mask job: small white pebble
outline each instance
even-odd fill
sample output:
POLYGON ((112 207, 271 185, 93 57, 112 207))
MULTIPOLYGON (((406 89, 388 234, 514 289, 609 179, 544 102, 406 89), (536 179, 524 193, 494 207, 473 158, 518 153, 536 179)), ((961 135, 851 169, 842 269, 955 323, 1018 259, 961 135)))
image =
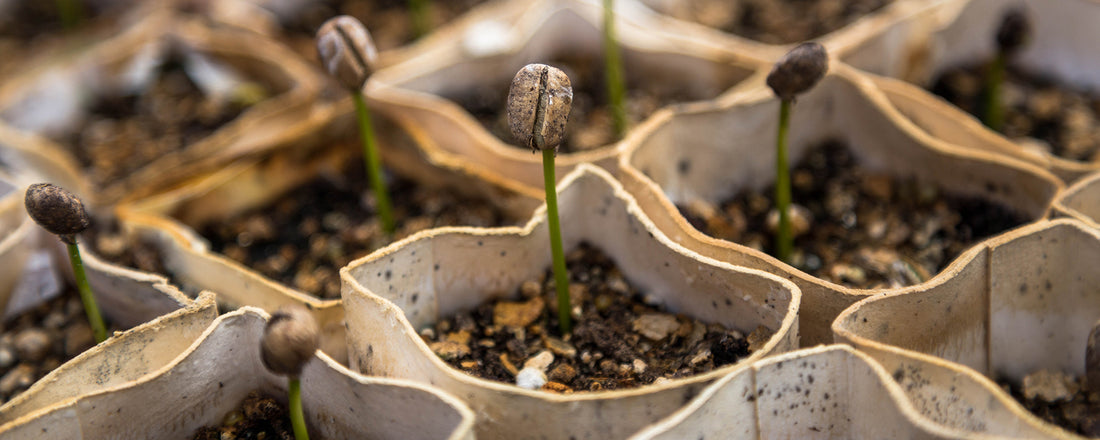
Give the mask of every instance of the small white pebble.
POLYGON ((640 359, 634 359, 632 364, 633 370, 635 374, 640 374, 644 373, 647 367, 646 363, 640 359))
POLYGON ((540 389, 540 388, 547 383, 547 375, 542 371, 535 368, 525 367, 516 375, 516 385, 522 388, 532 390, 540 389))

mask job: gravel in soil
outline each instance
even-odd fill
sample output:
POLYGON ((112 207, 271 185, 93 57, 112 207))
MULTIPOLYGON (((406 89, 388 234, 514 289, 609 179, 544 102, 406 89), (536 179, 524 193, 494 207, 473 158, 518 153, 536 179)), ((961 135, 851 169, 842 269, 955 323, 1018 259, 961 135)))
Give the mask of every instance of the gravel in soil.
MULTIPOLYGON (((570 153, 595 149, 618 141, 614 134, 604 78, 603 59, 589 56, 577 55, 573 56, 560 56, 548 61, 539 61, 560 69, 569 77, 573 91, 573 102, 566 129, 565 137, 559 148, 559 153, 570 153)), ((656 81, 639 76, 630 76, 630 66, 626 66, 626 91, 625 102, 628 126, 637 124, 661 108, 671 104, 713 98, 736 82, 734 78, 727 78, 716 90, 705 90, 673 81, 656 81)), ((521 148, 513 137, 507 120, 506 103, 511 81, 510 76, 506 81, 494 84, 486 84, 460 96, 446 96, 471 114, 488 130, 506 144, 521 148)))
POLYGON ((274 398, 266 396, 253 390, 242 402, 238 409, 233 410, 225 415, 220 426, 199 428, 192 438, 196 440, 228 440, 241 439, 294 440, 294 435, 286 407, 274 398))
MULTIPOLYGON (((1074 90, 1060 85, 1055 81, 1009 66, 1002 89, 1002 99, 1005 107, 1004 126, 1001 131, 1006 137, 1018 140, 1027 139, 1029 144, 1037 146, 1057 156, 1072 160, 1089 162, 1100 161, 1100 95, 1074 90)), ((948 70, 932 84, 931 91, 965 111, 981 118, 984 111, 984 87, 985 64, 948 70)))
POLYGON ((28 388, 35 382, 67 361, 95 345, 94 334, 87 320, 79 295, 73 287, 66 285, 60 295, 17 317, 3 323, 0 335, 0 403, 7 402, 28 388))
MULTIPOLYGON (((383 232, 375 212, 375 200, 365 177, 361 161, 352 161, 343 175, 324 174, 290 192, 273 204, 238 215, 226 220, 198 227, 199 233, 211 242, 211 249, 245 265, 272 279, 322 298, 340 298, 339 269, 354 260, 390 243, 391 239, 383 232)), ((489 202, 460 195, 447 189, 421 186, 405 178, 395 176, 388 182, 397 228, 394 239, 399 239, 425 229, 444 226, 471 226, 488 227, 509 225, 509 220, 489 202)))
POLYGON ((730 33, 768 44, 788 44, 810 40, 839 29, 870 13, 890 4, 891 0, 677 0, 662 2, 658 8, 661 12, 679 19, 698 23, 730 33))
MULTIPOLYGON (((835 141, 828 141, 807 151, 804 158, 792 169, 792 208, 791 221, 794 240, 793 265, 814 276, 853 288, 876 289, 917 284, 935 275, 967 248, 981 239, 1023 224, 1029 219, 1000 205, 978 198, 952 195, 935 186, 911 180, 899 180, 862 169, 847 147, 835 141)), ((717 206, 700 200, 678 208, 694 227, 710 236, 734 242, 767 252, 773 252, 775 227, 778 215, 774 208, 774 185, 760 191, 744 191, 717 206)))
MULTIPOLYGON (((291 22, 284 23, 290 45, 299 53, 316 62, 315 35, 317 30, 327 19, 339 15, 350 15, 360 20, 367 28, 378 50, 382 51, 396 48, 414 42, 416 38, 408 12, 408 0, 324 0, 309 2, 299 13, 295 14, 291 22)), ((436 29, 487 0, 427 1, 431 30, 436 29)))
POLYGON ((1100 394, 1090 393, 1084 383, 1084 379, 1067 375, 1059 371, 1039 370, 1025 377, 1020 385, 1014 385, 1004 380, 999 382, 1018 402, 1035 415, 1048 422, 1080 435, 1095 438, 1100 437, 1100 394))
POLYGON ((220 127, 236 118, 249 105, 270 92, 263 86, 254 82, 242 86, 240 95, 227 99, 216 99, 203 93, 185 72, 178 55, 172 55, 161 67, 146 90, 135 94, 109 92, 97 97, 86 114, 83 126, 54 140, 69 148, 93 181, 100 184, 107 184, 122 178, 161 157, 176 152, 208 136, 220 127))
POLYGON ((563 339, 559 333, 553 276, 549 267, 541 280, 528 280, 521 285, 515 299, 500 299, 486 302, 474 309, 448 317, 421 331, 421 336, 436 354, 453 367, 480 378, 515 384, 519 375, 528 378, 544 373, 541 389, 554 392, 594 391, 632 388, 702 373, 736 362, 761 346, 771 337, 770 331, 762 326, 747 336, 719 325, 706 323, 646 303, 644 294, 628 283, 610 258, 592 246, 584 243, 567 255, 574 328, 572 335, 563 339))

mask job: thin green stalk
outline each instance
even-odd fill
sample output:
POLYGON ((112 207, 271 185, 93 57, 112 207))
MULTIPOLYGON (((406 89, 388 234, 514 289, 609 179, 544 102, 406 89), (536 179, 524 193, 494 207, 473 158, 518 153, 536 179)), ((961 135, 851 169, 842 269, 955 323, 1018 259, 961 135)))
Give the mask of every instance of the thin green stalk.
POLYGON ((56 0, 56 4, 58 15, 62 25, 63 29, 70 30, 76 28, 81 22, 83 15, 83 8, 80 0, 56 0))
POLYGON ((428 0, 408 0, 408 7, 412 28, 415 38, 420 38, 430 32, 430 25, 428 13, 428 0))
POLYGON ((369 110, 361 93, 352 93, 357 112, 364 151, 364 158, 367 174, 377 201, 377 210, 384 230, 388 235, 393 235, 395 228, 392 206, 383 177, 380 159, 376 146, 369 110))
POLYGON ((988 68, 986 77, 983 121, 985 125, 998 132, 1003 129, 1004 119, 1004 112, 1001 89, 1004 79, 1007 58, 1004 53, 998 53, 988 68))
POLYGON ((78 247, 75 242, 75 237, 72 243, 67 244, 70 259, 76 281, 77 286, 84 308, 95 337, 97 344, 107 339, 107 335, 106 328, 87 278, 78 247))
POLYGON ((296 440, 309 440, 308 432, 306 427, 304 413, 301 398, 301 389, 300 378, 292 377, 288 379, 289 399, 288 397, 289 414, 293 430, 296 440))
MULTIPOLYGON (((556 185, 554 161, 556 152, 553 148, 542 148, 543 158, 544 183, 546 194, 547 214, 553 262, 553 267, 556 289, 558 309, 559 328, 563 336, 571 334, 572 329, 568 274, 565 264, 555 186, 556 185)), ((536 136, 536 140, 540 140, 542 136, 536 136)))
POLYGON ((610 107, 614 132, 616 140, 620 139, 625 135, 628 123, 625 106, 625 88, 621 58, 614 30, 614 13, 613 0, 604 0, 603 30, 604 30, 603 44, 605 63, 605 80, 608 92, 608 102, 610 107))
POLYGON ((781 100, 777 139, 775 199, 776 208, 779 214, 779 222, 776 240, 776 247, 777 257, 784 262, 789 262, 793 245, 789 215, 791 200, 791 185, 787 157, 787 137, 789 125, 791 101, 787 100, 781 100))

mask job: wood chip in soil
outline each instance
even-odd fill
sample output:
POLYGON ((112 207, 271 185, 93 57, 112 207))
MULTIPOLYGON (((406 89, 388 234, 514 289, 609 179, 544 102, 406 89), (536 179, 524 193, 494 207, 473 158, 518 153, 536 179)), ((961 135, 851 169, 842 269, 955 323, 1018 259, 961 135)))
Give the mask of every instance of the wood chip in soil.
POLYGON ((647 3, 660 3, 657 9, 666 14, 682 20, 694 22, 767 44, 789 44, 810 40, 840 29, 862 17, 889 5, 893 0, 677 0, 661 2, 652 1, 647 3))
POLYGON ((284 405, 274 398, 264 395, 257 391, 253 391, 247 395, 238 408, 226 414, 219 426, 209 426, 197 429, 192 440, 235 440, 256 439, 279 440, 293 440, 294 436, 287 409, 284 405))
POLYGON ((1040 370, 1026 376, 1022 383, 1014 384, 1010 381, 1001 379, 997 382, 1029 411, 1043 420, 1080 435, 1093 438, 1100 438, 1100 394, 1089 392, 1083 378, 1070 376, 1059 371, 1040 370))
MULTIPOLYGON (((952 195, 931 184, 912 180, 899 180, 887 175, 872 173, 861 168, 848 148, 837 141, 829 141, 808 150, 803 158, 792 170, 792 203, 805 209, 795 209, 791 222, 795 235, 793 265, 816 277, 854 288, 873 289, 912 285, 925 281, 939 272, 956 257, 979 240, 1023 224, 1030 219, 1003 206, 980 198, 952 195)), ((774 185, 759 191, 744 191, 717 206, 699 200, 678 208, 693 226, 709 235, 771 253, 774 245, 774 185)))
MULTIPOLYGON (((95 345, 94 334, 87 320, 82 303, 75 288, 66 285, 59 296, 43 303, 19 316, 3 323, 0 335, 0 403, 7 402, 29 388, 32 384, 64 363, 95 345)), ((108 332, 114 330, 108 321, 108 332)))
MULTIPOLYGON (((1002 90, 1002 98, 1005 108, 1003 134, 1010 139, 1023 140, 1056 156, 1075 161, 1092 162, 1100 160, 1100 94, 1091 93, 1064 86, 1053 80, 1010 66, 1007 70, 1002 90)), ((983 64, 948 70, 935 80, 930 90, 965 111, 981 119, 984 109, 984 73, 987 66, 983 64)))
POLYGON ((734 363, 747 356, 770 338, 771 332, 762 326, 747 336, 717 324, 710 324, 645 303, 644 295, 626 281, 612 260, 595 247, 584 243, 566 256, 570 276, 570 295, 574 310, 573 335, 562 339, 558 329, 557 310, 551 271, 547 269, 542 279, 523 282, 514 298, 488 301, 471 310, 448 317, 421 331, 421 336, 442 359, 455 368, 480 378, 514 384, 518 372, 528 360, 549 356, 554 357, 545 370, 548 381, 542 390, 563 393, 633 388, 658 382, 700 374, 734 363))
MULTIPOLYGON (((85 168, 93 182, 107 184, 123 178, 159 158, 176 153, 204 138, 235 118, 247 108, 248 102, 234 99, 215 99, 204 94, 186 73, 179 54, 170 54, 147 89, 137 94, 127 94, 111 91, 96 97, 81 126, 54 140, 70 149, 81 166, 85 168)), ((254 96, 271 96, 271 88, 257 83, 247 83, 249 87, 257 87, 254 96)))
MULTIPOLYGON (((197 228, 202 236, 210 241, 211 249, 245 265, 272 279, 321 298, 340 298, 339 269, 353 261, 392 242, 383 232, 375 212, 375 200, 366 180, 361 161, 351 161, 343 174, 323 174, 286 194, 273 204, 197 228)), ((394 238, 399 239, 425 229, 446 226, 470 226, 489 227, 515 224, 488 201, 464 196, 448 189, 422 186, 399 176, 393 176, 388 185, 394 206, 397 231, 394 238)))
MULTIPOLYGON (((559 153, 571 153, 591 150, 608 145, 618 140, 614 135, 607 97, 602 58, 578 54, 571 56, 562 55, 541 62, 561 69, 569 77, 573 91, 573 102, 567 125, 565 138, 559 148, 559 153)), ((625 66, 626 94, 625 98, 628 126, 637 124, 659 109, 671 104, 709 99, 715 97, 736 83, 739 78, 731 77, 715 79, 719 86, 713 89, 670 79, 658 81, 652 75, 639 71, 648 69, 657 70, 658 66, 625 66)), ((462 107, 477 119, 488 131, 508 145, 518 148, 528 149, 517 144, 511 133, 506 116, 506 101, 512 78, 510 76, 504 81, 492 84, 480 84, 462 95, 444 96, 462 107)))

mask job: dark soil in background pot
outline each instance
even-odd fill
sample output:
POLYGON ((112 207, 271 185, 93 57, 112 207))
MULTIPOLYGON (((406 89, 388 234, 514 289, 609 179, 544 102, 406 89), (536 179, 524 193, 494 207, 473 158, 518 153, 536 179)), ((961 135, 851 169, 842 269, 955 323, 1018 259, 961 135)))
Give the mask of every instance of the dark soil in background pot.
POLYGON ((1015 385, 1006 380, 999 380, 998 383, 1029 411, 1043 420, 1080 435, 1095 438, 1100 437, 1100 395, 1088 392, 1083 378, 1070 376, 1063 373, 1046 370, 1041 370, 1027 376, 1020 385, 1015 385))
MULTIPOLYGON (((0 403, 7 402, 28 388, 39 379, 69 360, 95 345, 94 334, 88 322, 78 293, 73 287, 65 285, 60 295, 3 324, 0 336, 0 403)), ((108 331, 114 330, 108 321, 108 331)))
MULTIPOLYGON (((917 284, 935 275, 963 251, 981 239, 1023 224, 1029 219, 1004 207, 982 199, 942 193, 939 188, 911 180, 896 180, 889 176, 867 172, 860 167, 847 147, 835 141, 830 141, 806 151, 804 158, 792 169, 792 203, 807 208, 810 214, 792 216, 792 230, 802 229, 806 233, 794 238, 794 265, 812 275, 853 288, 884 288, 917 284)), ((742 192, 718 206, 699 202, 678 208, 693 226, 711 236, 773 253, 774 237, 767 219, 774 206, 774 185, 760 191, 742 192)))
MULTIPOLYGON (((290 192, 271 205, 256 209, 223 221, 196 228, 211 244, 211 249, 243 264, 276 281, 322 298, 340 298, 339 269, 352 261, 388 244, 392 241, 383 232, 375 212, 375 201, 364 173, 362 160, 355 160, 348 164, 345 172, 338 175, 324 174, 290 192)), ((388 183, 397 225, 396 239, 422 230, 442 226, 476 226, 487 227, 507 225, 510 221, 497 208, 487 201, 464 196, 448 189, 421 186, 410 180, 395 175, 388 183)))
POLYGON ((675 0, 663 2, 660 11, 675 18, 698 23, 759 42, 771 44, 789 44, 810 40, 839 29, 870 13, 889 5, 894 0, 675 0))
POLYGON ((193 440, 259 439, 276 440, 291 440, 295 438, 286 407, 274 398, 266 396, 256 391, 252 391, 242 402, 239 408, 228 413, 224 417, 220 426, 211 426, 200 428, 194 433, 193 440))
MULTIPOLYGON (((1071 160, 1090 162, 1100 160, 1100 95, 1067 88, 1054 81, 1011 67, 1007 69, 1001 96, 1005 105, 1005 123, 1002 133, 1010 139, 1030 138, 1037 139, 1054 155, 1071 160)), ((981 118, 984 111, 982 102, 984 95, 984 65, 947 70, 932 84, 931 91, 967 112, 981 118)))
MULTIPOLYGON (((566 127, 566 136, 559 148, 559 153, 571 153, 590 150, 610 144, 618 140, 614 136, 604 77, 604 60, 599 57, 581 55, 561 56, 542 62, 560 69, 569 77, 573 91, 572 107, 566 127)), ((630 72, 647 69, 660 69, 656 66, 645 67, 624 65, 624 70, 627 74, 625 104, 629 126, 636 125, 661 108, 674 103, 687 102, 713 98, 737 82, 735 78, 723 79, 718 88, 705 93, 693 92, 693 86, 672 80, 658 81, 641 76, 631 76, 630 72)), ((471 114, 494 135, 508 145, 526 149, 517 145, 508 125, 506 113, 506 102, 512 78, 508 77, 505 81, 476 88, 463 96, 446 96, 471 114)))
POLYGON ((18 44, 22 45, 33 44, 36 40, 55 37, 71 30, 76 30, 85 24, 96 20, 105 15, 112 15, 120 12, 126 1, 94 1, 76 0, 83 12, 82 19, 74 29, 65 29, 58 11, 57 1, 13 1, 0 15, 0 44, 18 44))
POLYGON ((81 166, 85 168, 93 181, 99 184, 107 184, 127 176, 136 170, 165 155, 176 153, 211 134, 220 127, 236 118, 255 99, 265 97, 273 90, 258 83, 247 83, 247 88, 242 85, 242 96, 217 100, 205 95, 188 76, 178 55, 173 55, 163 64, 147 89, 134 95, 114 94, 99 96, 88 111, 83 126, 75 129, 71 134, 55 140, 71 149, 81 166))
POLYGON ((517 300, 497 299, 440 321, 432 328, 420 332, 433 351, 452 366, 476 377, 514 384, 518 373, 526 361, 547 350, 555 357, 546 371, 549 380, 542 390, 558 392, 591 391, 633 388, 661 381, 704 373, 737 361, 764 344, 772 334, 763 326, 747 336, 719 325, 705 323, 646 303, 644 293, 629 285, 611 259, 592 246, 583 243, 566 256, 570 275, 571 304, 580 310, 580 318, 575 312, 573 334, 564 340, 558 331, 555 291, 551 269, 547 269, 542 280, 528 280, 521 285, 517 300))
POLYGON ((104 218, 96 218, 88 229, 80 235, 81 242, 99 258, 104 261, 137 270, 161 275, 173 278, 164 266, 164 258, 157 244, 146 238, 130 236, 122 231, 116 220, 104 218))
MULTIPOLYGON (((414 42, 415 37, 408 11, 408 0, 324 0, 311 2, 296 15, 293 22, 284 23, 291 44, 297 52, 316 62, 315 33, 324 21, 337 15, 349 15, 358 19, 366 26, 378 50, 382 51, 396 48, 414 42)), ((432 31, 447 23, 487 0, 447 0, 447 1, 427 1, 432 31)))

